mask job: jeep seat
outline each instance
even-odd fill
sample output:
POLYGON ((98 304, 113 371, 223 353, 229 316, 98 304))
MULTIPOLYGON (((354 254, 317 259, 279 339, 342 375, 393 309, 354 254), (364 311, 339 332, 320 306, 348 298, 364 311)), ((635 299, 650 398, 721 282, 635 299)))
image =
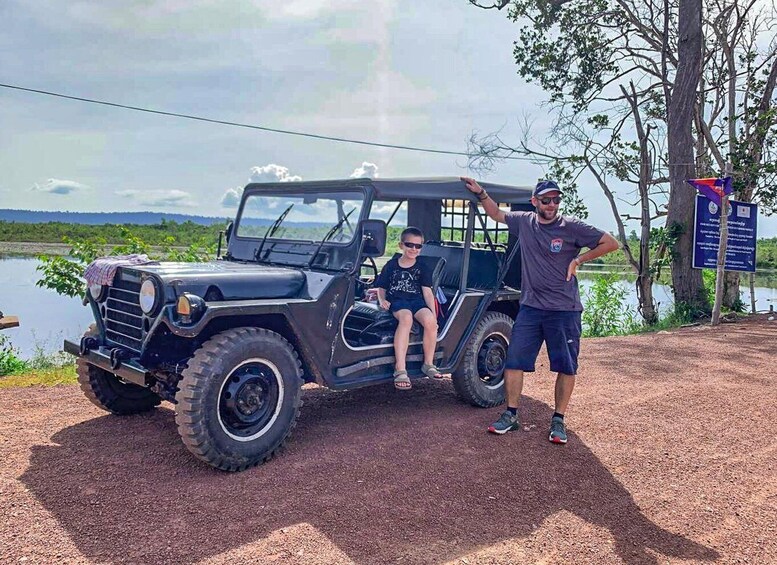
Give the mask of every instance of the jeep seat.
MULTIPOLYGON (((464 246, 452 246, 430 241, 424 244, 421 257, 437 257, 445 259, 445 268, 439 284, 445 290, 455 291, 459 289, 464 255, 464 246)), ((481 290, 491 290, 496 283, 499 268, 497 260, 490 249, 479 249, 471 248, 470 253, 468 278, 466 287, 481 290)), ((497 251, 497 254, 503 257, 503 251, 497 251)))

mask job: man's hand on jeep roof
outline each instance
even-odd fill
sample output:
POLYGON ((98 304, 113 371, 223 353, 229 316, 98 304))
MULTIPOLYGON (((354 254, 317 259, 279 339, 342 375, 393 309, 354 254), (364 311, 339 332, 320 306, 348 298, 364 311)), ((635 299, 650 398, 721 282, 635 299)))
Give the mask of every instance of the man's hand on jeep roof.
POLYGON ((484 190, 477 181, 471 178, 467 177, 460 177, 464 183, 466 188, 472 193, 476 195, 480 194, 484 190))

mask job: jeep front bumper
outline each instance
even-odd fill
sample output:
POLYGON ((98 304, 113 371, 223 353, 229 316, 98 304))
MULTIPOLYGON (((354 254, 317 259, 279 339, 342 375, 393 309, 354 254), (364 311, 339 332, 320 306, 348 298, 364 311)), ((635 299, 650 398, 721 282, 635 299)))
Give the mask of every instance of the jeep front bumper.
POLYGON ((112 357, 112 349, 103 346, 93 349, 89 349, 82 352, 79 344, 66 339, 64 342, 64 351, 75 356, 80 357, 84 359, 91 364, 114 374, 126 381, 145 387, 149 385, 150 374, 141 366, 131 359, 117 359, 115 352, 112 357))

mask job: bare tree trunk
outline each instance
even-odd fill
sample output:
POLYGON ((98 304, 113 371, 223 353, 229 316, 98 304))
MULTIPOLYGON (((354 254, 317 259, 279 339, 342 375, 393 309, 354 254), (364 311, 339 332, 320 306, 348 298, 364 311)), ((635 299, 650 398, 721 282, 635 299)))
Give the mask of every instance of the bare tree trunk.
MULTIPOLYGON (((771 67, 757 111, 752 132, 746 139, 747 153, 749 160, 742 172, 742 187, 740 197, 744 202, 752 202, 757 182, 758 173, 756 171, 763 158, 764 145, 769 128, 773 122, 763 118, 769 114, 772 107, 773 94, 777 85, 777 55, 772 61, 771 67)), ((723 305, 728 308, 733 309, 740 297, 740 274, 736 272, 727 272, 724 283, 723 305)), ((736 133, 731 124, 735 122, 730 111, 729 122, 729 136, 732 152, 736 142, 736 133), (731 141, 733 135, 734 142, 731 141)), ((754 298, 751 298, 754 312, 754 298)), ((729 101, 729 107, 735 102, 729 101)), ((729 60, 733 60, 732 54, 729 60)))
POLYGON ((685 181, 695 176, 694 155, 694 142, 692 131, 697 90, 701 73, 702 36, 701 23, 702 5, 700 0, 679 0, 678 68, 669 106, 668 121, 668 150, 670 183, 671 187, 667 220, 667 229, 678 236, 672 259, 672 279, 676 305, 685 304, 694 313, 709 312, 709 305, 703 291, 701 270, 692 269, 693 221, 695 191, 685 181))
POLYGON ((734 309, 734 307, 739 305, 740 297, 740 272, 736 271, 726 271, 724 279, 723 292, 723 305, 730 309, 734 309))

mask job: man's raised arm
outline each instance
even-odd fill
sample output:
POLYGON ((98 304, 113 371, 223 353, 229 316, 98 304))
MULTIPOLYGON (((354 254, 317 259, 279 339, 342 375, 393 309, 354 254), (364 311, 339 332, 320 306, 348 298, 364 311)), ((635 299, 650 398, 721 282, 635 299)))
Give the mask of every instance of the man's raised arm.
POLYGON ((461 177, 461 179, 465 184, 466 188, 477 197, 484 210, 490 218, 497 222, 506 223, 504 210, 503 212, 495 201, 489 197, 488 193, 480 186, 478 182, 471 178, 465 177, 461 177))

